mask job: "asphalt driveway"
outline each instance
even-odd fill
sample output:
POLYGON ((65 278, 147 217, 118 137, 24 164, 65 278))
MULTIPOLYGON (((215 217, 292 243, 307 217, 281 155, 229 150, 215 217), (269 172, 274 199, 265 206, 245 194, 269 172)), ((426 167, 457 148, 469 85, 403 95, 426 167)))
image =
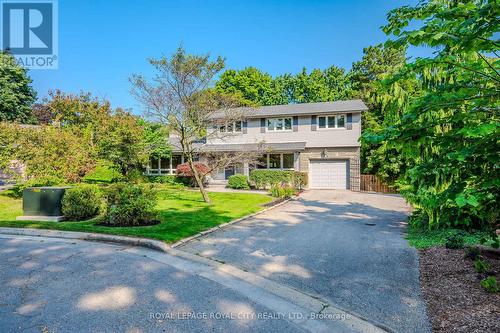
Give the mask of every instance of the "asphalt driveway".
POLYGON ((347 191, 306 191, 297 201, 293 201, 257 216, 184 245, 179 249, 230 264, 327 300, 345 309, 387 326, 399 332, 430 332, 430 327, 426 314, 425 305, 420 295, 417 251, 409 246, 404 236, 409 208, 401 197, 393 195, 370 194, 347 191))

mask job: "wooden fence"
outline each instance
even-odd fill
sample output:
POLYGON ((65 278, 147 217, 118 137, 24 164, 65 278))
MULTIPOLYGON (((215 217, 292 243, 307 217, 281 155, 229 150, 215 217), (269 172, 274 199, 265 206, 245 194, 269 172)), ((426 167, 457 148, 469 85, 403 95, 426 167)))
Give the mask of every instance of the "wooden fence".
POLYGON ((361 174, 361 191, 381 192, 382 193, 398 193, 393 187, 389 186, 384 183, 374 175, 365 174, 361 174))

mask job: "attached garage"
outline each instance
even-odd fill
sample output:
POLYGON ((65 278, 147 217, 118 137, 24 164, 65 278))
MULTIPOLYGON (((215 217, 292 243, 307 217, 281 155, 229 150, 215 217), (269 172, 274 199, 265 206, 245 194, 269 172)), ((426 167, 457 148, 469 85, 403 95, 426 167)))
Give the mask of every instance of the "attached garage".
POLYGON ((349 175, 348 168, 348 160, 310 160, 309 169, 309 187, 312 189, 348 189, 348 179, 349 175))

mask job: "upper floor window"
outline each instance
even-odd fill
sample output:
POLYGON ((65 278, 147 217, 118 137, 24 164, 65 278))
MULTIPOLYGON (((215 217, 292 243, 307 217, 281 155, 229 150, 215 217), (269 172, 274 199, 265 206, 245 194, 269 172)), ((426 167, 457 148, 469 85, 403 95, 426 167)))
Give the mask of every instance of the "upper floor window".
POLYGON ((267 119, 267 130, 270 131, 288 131, 292 130, 292 119, 291 117, 289 118, 271 118, 267 119))
POLYGON ((333 128, 345 128, 345 115, 332 115, 328 116, 319 116, 318 119, 318 126, 320 129, 333 128))
POLYGON ((234 122, 229 122, 220 126, 219 127, 219 131, 222 132, 234 133, 237 132, 242 132, 242 121, 232 121, 234 122))

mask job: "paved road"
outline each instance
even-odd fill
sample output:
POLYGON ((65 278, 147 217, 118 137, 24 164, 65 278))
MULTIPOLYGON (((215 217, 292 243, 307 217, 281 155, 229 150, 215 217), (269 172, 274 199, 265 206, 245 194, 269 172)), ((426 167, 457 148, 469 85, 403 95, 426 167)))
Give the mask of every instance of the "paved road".
POLYGON ((408 207, 400 197, 392 195, 369 194, 346 191, 307 191, 299 200, 284 205, 185 245, 179 249, 217 260, 222 261, 287 285, 310 294, 319 296, 335 304, 392 328, 399 332, 429 332, 430 328, 426 314, 425 305, 420 296, 418 265, 418 253, 408 245, 404 237, 408 207))
POLYGON ((0 236, 0 332, 204 332, 303 332, 303 328, 287 320, 277 319, 262 320, 257 317, 277 315, 267 308, 220 284, 192 273, 198 269, 194 264, 185 271, 168 264, 168 260, 176 260, 155 251, 91 242, 8 236, 0 236), (166 259, 167 263, 154 260, 155 256, 166 259))

